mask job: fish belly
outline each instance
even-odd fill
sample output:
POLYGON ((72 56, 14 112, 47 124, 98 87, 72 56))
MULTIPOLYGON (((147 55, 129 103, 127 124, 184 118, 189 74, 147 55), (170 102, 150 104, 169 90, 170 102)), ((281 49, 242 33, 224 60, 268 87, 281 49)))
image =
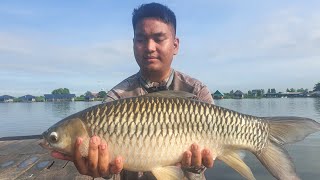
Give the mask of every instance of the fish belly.
POLYGON ((150 171, 154 168, 158 167, 169 166, 175 165, 176 163, 181 162, 182 156, 185 151, 189 149, 192 143, 197 143, 201 148, 205 147, 216 153, 217 152, 217 148, 210 145, 209 141, 205 141, 206 137, 197 137, 196 135, 182 136, 162 136, 160 135, 156 137, 133 138, 129 138, 125 136, 108 137, 108 146, 111 153, 112 151, 112 158, 119 156, 123 157, 124 161, 124 168, 131 171, 150 171))

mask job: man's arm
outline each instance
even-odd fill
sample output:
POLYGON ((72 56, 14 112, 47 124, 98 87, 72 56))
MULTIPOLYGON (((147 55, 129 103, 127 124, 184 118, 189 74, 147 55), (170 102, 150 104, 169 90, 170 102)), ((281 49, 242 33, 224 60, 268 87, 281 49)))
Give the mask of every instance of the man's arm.
POLYGON ((202 101, 205 102, 212 104, 214 104, 214 101, 210 91, 207 86, 203 86, 200 90, 197 95, 197 98, 202 101))
POLYGON ((102 103, 105 103, 116 100, 116 99, 113 98, 109 96, 107 96, 103 99, 102 103))
POLYGON ((119 99, 119 95, 116 93, 114 89, 110 89, 112 90, 108 91, 105 97, 102 102, 103 103, 104 103, 112 101, 119 99))

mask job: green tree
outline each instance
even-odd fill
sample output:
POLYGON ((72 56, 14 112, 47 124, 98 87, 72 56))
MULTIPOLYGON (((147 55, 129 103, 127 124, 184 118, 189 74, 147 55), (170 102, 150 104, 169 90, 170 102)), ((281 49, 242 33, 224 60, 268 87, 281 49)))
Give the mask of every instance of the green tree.
POLYGON ((320 91, 320 82, 316 83, 318 84, 315 84, 313 91, 320 91))
POLYGON ((260 97, 263 95, 262 91, 260 90, 257 91, 257 96, 260 97))
POLYGON ((88 91, 83 95, 87 97, 92 95, 92 92, 90 91, 88 91))
POLYGON ((23 101, 19 98, 15 98, 14 97, 13 102, 21 102, 23 101))
POLYGON ((104 97, 108 94, 104 91, 100 91, 98 94, 98 98, 106 98, 104 97))
POLYGON ((231 97, 230 93, 224 93, 224 99, 230 99, 231 97))
POLYGON ((75 101, 85 101, 85 99, 84 95, 79 96, 81 97, 77 97, 76 96, 75 101))
POLYGON ((52 91, 52 94, 70 94, 70 92, 68 88, 58 88, 60 89, 56 89, 52 91))
POLYGON ((231 99, 234 95, 234 91, 232 89, 229 93, 231 99))
POLYGON ((307 89, 299 88, 301 89, 297 89, 297 92, 308 92, 308 89, 307 89))
POLYGON ((45 99, 44 96, 39 96, 35 98, 36 102, 44 102, 45 99))
POLYGON ((295 92, 297 91, 293 88, 288 89, 287 87, 286 93, 287 92, 295 92))

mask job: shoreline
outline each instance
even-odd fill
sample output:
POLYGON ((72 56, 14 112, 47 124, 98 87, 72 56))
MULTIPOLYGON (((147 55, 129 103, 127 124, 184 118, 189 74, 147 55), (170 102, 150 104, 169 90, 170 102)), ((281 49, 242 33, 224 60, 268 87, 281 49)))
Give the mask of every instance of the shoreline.
MULTIPOLYGON (((253 97, 235 98, 214 98, 213 97, 214 101, 227 100, 245 100, 250 99, 254 100, 271 99, 304 99, 302 98, 316 99, 320 98, 320 97, 307 96, 305 97, 253 97)), ((99 99, 95 100, 75 100, 71 101, 67 100, 59 101, 12 101, 6 102, 0 101, 0 105, 2 103, 34 103, 47 102, 51 102, 55 103, 60 102, 101 102, 104 100, 102 99, 99 99)))

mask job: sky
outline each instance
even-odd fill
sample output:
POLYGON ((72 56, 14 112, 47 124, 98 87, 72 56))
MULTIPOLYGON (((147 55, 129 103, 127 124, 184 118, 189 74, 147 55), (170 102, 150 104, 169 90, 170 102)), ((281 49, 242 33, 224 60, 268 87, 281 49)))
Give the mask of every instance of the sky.
MULTIPOLYGON (((297 0, 273 0, 263 1, 243 0, 239 1, 219 0, 199 0, 195 1, 175 0, 155 1, 166 5, 175 12, 177 19, 177 35, 180 40, 179 54, 174 57, 172 67, 201 81, 208 86, 212 93, 217 90, 224 92, 239 90, 246 92, 253 89, 263 89, 274 88, 278 91, 284 91, 288 88, 305 88, 312 90, 315 84, 320 81, 320 1, 314 0, 305 1, 297 0)), ((49 93, 58 88, 68 88, 70 92, 79 95, 83 94, 87 91, 96 92, 109 90, 124 79, 140 70, 135 61, 132 48, 133 29, 131 23, 132 11, 140 5, 151 1, 72 0, 68 1, 0 0, 0 95, 6 95, 20 96, 29 94, 38 96, 49 93)))

